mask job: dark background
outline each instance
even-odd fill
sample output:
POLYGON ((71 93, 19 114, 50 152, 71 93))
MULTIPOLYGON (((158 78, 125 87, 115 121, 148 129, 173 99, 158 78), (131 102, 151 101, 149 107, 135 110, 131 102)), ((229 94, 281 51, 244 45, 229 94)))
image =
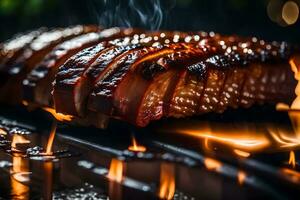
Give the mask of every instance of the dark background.
MULTIPOLYGON (((101 24, 107 27, 116 26, 137 26, 149 29, 163 29, 196 30, 213 31, 228 34, 253 35, 271 40, 285 40, 296 43, 300 43, 300 18, 295 24, 291 25, 284 24, 280 19, 277 22, 272 21, 268 15, 267 8, 271 1, 277 5, 272 11, 278 14, 280 18, 282 5, 287 1, 283 0, 176 0, 88 0, 0 0, 0 40, 2 41, 12 36, 13 34, 42 26, 66 26, 74 24, 81 24, 85 23, 92 24, 101 24), (161 15, 158 17, 161 10, 161 15), (161 20, 161 23, 157 23, 161 20)), ((299 5, 299 0, 292 0, 299 5)))

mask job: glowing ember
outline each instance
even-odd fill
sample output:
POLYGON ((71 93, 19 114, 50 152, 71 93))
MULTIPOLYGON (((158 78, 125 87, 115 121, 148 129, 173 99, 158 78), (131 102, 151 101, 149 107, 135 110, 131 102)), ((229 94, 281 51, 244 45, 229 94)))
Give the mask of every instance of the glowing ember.
POLYGON ((205 158, 204 160, 204 164, 208 170, 218 171, 222 166, 222 163, 221 162, 211 158, 205 158))
POLYGON ((61 113, 57 113, 55 110, 55 109, 45 107, 44 109, 43 107, 44 110, 52 114, 55 119, 59 121, 73 121, 71 120, 75 117, 71 115, 66 115, 61 113))
POLYGON ((108 179, 115 181, 119 183, 122 182, 123 178, 123 162, 117 159, 112 159, 111 162, 109 171, 108 176, 107 174, 108 179))
POLYGON ((239 171, 237 175, 238 183, 241 185, 243 185, 245 181, 246 177, 246 173, 242 171, 239 171))
POLYGON ((289 159, 288 164, 292 166, 292 168, 295 168, 296 166, 295 154, 294 151, 290 151, 289 159))
POLYGON ((161 166, 160 180, 160 184, 158 196, 161 198, 159 199, 165 199, 169 200, 174 198, 173 197, 175 192, 175 169, 174 165, 167 163, 162 163, 161 166))
POLYGON ((146 151, 146 147, 142 146, 137 144, 135 137, 132 137, 132 146, 130 146, 127 148, 131 151, 138 152, 145 152, 146 151))
POLYGON ((250 156, 251 154, 248 152, 243 151, 236 149, 234 149, 234 154, 235 152, 238 156, 246 158, 250 156))
POLYGON ((26 139, 22 136, 17 134, 14 134, 11 145, 11 148, 15 150, 17 149, 17 144, 26 144, 30 143, 30 141, 26 139))
POLYGON ((51 131, 49 136, 46 148, 46 155, 51 155, 53 154, 52 149, 55 136, 56 133, 57 123, 55 120, 52 125, 51 131))

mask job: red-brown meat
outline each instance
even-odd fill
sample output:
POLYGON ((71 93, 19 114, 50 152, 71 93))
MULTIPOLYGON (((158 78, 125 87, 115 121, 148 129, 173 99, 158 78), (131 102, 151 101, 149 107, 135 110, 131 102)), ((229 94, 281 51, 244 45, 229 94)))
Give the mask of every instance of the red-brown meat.
POLYGON ((12 98, 20 102, 23 88, 24 92, 23 99, 40 107, 49 106, 64 114, 73 115, 79 124, 101 126, 110 118, 115 118, 123 120, 138 126, 145 126, 154 120, 158 120, 164 117, 187 117, 212 112, 222 113, 228 108, 242 107, 247 108, 255 104, 283 102, 290 103, 295 96, 294 91, 296 83, 288 62, 293 58, 298 68, 300 63, 299 54, 297 49, 283 42, 267 42, 253 38, 246 38, 235 36, 225 36, 200 32, 191 33, 179 32, 146 31, 134 29, 120 29, 116 28, 103 30, 95 26, 81 26, 63 29, 54 29, 47 32, 43 29, 24 35, 23 39, 17 38, 0 46, 0 76, 4 77, 1 82, 0 97, 3 101, 10 102, 12 98), (13 41, 19 41, 18 45, 14 45, 13 41))
POLYGON ((68 28, 61 28, 55 29, 42 33, 35 38, 28 46, 26 46, 22 53, 14 58, 9 60, 5 65, 1 67, 0 72, 1 76, 4 77, 4 84, 0 88, 0 101, 3 101, 11 103, 17 103, 21 102, 22 94, 22 82, 25 78, 28 72, 46 56, 54 47, 60 43, 82 34, 89 32, 93 32, 99 29, 98 27, 94 26, 75 26, 68 28))

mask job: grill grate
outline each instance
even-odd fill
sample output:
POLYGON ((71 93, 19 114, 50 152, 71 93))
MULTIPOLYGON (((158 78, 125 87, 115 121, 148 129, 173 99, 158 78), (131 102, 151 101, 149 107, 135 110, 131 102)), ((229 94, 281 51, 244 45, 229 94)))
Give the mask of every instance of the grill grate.
POLYGON ((160 197, 168 199, 254 199, 261 198, 284 199, 293 199, 299 192, 300 175, 297 160, 297 145, 292 148, 296 155, 296 168, 294 169, 288 164, 290 148, 266 148, 250 153, 249 157, 235 156, 230 145, 217 141, 209 140, 209 150, 205 144, 205 138, 197 138, 184 134, 174 134, 174 130, 180 127, 194 127, 194 121, 202 128, 204 123, 222 124, 224 129, 228 124, 245 122, 255 124, 257 131, 266 124, 277 122, 275 127, 287 127, 287 131, 291 129, 287 114, 274 112, 265 107, 257 119, 250 119, 249 115, 256 116, 258 111, 254 108, 246 112, 238 110, 225 113, 222 117, 212 114, 197 119, 177 120, 164 120, 142 129, 137 129, 120 122, 113 122, 107 130, 69 126, 59 123, 53 149, 56 155, 48 159, 35 159, 25 152, 11 151, 11 143, 16 135, 20 135, 31 142, 30 144, 16 146, 21 150, 37 146, 45 147, 47 142, 51 123, 46 116, 38 111, 29 113, 23 110, 4 110, 0 123, 0 127, 8 134, 1 138, 0 165, 0 180, 1 198, 8 199, 14 197, 37 198, 46 198, 61 199, 74 197, 96 199, 156 199, 160 197), (133 152, 128 150, 134 132, 138 145, 146 146, 147 152, 133 152), (271 122, 266 119, 271 113, 273 117, 271 122), (235 120, 233 116, 239 116, 235 120), (245 113, 249 114, 245 117, 245 113))

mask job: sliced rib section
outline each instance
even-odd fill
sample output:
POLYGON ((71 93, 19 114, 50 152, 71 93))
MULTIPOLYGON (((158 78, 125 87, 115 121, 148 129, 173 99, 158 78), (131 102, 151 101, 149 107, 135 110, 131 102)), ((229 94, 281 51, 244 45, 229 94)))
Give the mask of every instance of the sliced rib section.
POLYGON ((5 73, 1 73, 4 69, 7 66, 11 66, 16 59, 25 51, 33 40, 47 30, 46 28, 41 28, 37 30, 36 30, 23 34, 18 34, 11 39, 5 42, 1 45, 0 53, 0 74, 1 84, 4 84, 8 77, 5 73))
MULTIPOLYGON (((193 45, 189 45, 181 43, 178 44, 162 45, 154 47, 146 47, 140 50, 137 50, 125 57, 120 66, 109 76, 97 83, 89 99, 89 109, 90 109, 96 112, 100 112, 135 123, 139 109, 145 93, 152 82, 153 78, 157 76, 164 71, 169 71, 168 67, 172 62, 174 65, 178 64, 185 59, 192 62, 199 53, 200 49, 192 49, 193 45)), ((173 69, 171 73, 176 73, 173 69)), ((175 76, 168 76, 172 78, 175 76)))
POLYGON ((290 46, 283 42, 268 42, 254 38, 246 38, 234 36, 224 36, 212 33, 198 32, 191 33, 185 32, 178 32, 146 31, 134 29, 122 29, 116 28, 101 30, 96 26, 78 26, 64 29, 38 30, 18 37, 0 45, 0 76, 4 77, 0 84, 0 98, 7 102, 20 102, 23 88, 24 90, 23 100, 41 107, 53 107, 57 112, 72 115, 78 124, 91 125, 102 127, 110 117, 129 122, 137 126, 145 126, 152 121, 167 117, 187 117, 212 112, 223 113, 227 108, 249 107, 256 104, 283 102, 289 103, 294 97, 294 90, 296 83, 289 65, 289 60, 295 72, 295 65, 299 68, 299 49, 290 46), (295 59, 295 64, 291 60, 295 59))
POLYGON ((118 102, 113 102, 115 91, 120 91, 123 84, 119 84, 125 80, 130 80, 127 76, 130 76, 136 66, 141 63, 156 57, 169 53, 173 52, 173 50, 168 48, 163 48, 161 45, 153 47, 146 47, 139 49, 133 51, 123 57, 118 61, 117 65, 113 71, 107 76, 103 79, 97 82, 89 98, 88 108, 93 111, 97 112, 101 112, 108 115, 112 114, 113 108, 115 103, 118 104, 122 104, 122 100, 118 102))
MULTIPOLYGON (((87 79, 83 76, 88 68, 94 68, 94 71, 88 74, 91 74, 91 76, 95 76, 103 71, 108 63, 112 61, 113 58, 124 52, 136 47, 138 45, 130 45, 131 38, 130 36, 139 34, 139 30, 127 29, 123 29, 117 36, 121 39, 112 40, 108 40, 99 44, 103 46, 102 49, 93 55, 92 59, 88 58, 90 60, 84 64, 86 65, 81 65, 75 64, 81 62, 82 57, 81 55, 74 57, 66 62, 59 70, 56 77, 55 82, 53 89, 53 97, 56 109, 60 112, 65 113, 76 115, 80 115, 84 110, 80 106, 85 99, 85 98, 89 93, 89 89, 88 87, 90 82, 84 81, 87 79), (65 102, 63 101, 68 101, 70 106, 66 107, 59 106, 60 102, 65 102), (97 65, 97 68, 92 66, 97 65), (94 62, 99 64, 92 64, 94 62)), ((116 36, 110 38, 112 39, 116 38, 116 36)))
POLYGON ((52 89, 52 82, 53 82, 58 69, 66 60, 78 52, 86 48, 93 46, 102 41, 106 41, 125 36, 134 34, 133 29, 127 29, 111 28, 98 32, 92 33, 88 33, 77 37, 67 41, 57 46, 44 58, 42 62, 38 65, 28 74, 26 79, 23 82, 23 87, 26 91, 24 94, 24 99, 27 101, 47 106, 50 106, 52 102, 52 97, 51 93, 52 89))
POLYGON ((0 100, 10 103, 17 103, 21 101, 22 93, 22 82, 25 77, 30 70, 43 59, 45 55, 49 53, 56 45, 62 42, 79 35, 89 32, 94 31, 98 29, 98 27, 92 26, 77 26, 63 29, 55 29, 51 31, 45 32, 40 35, 34 39, 31 43, 24 51, 21 55, 17 57, 11 65, 7 65, 3 67, 0 73, 5 74, 8 78, 4 85, 1 89, 0 100), (6 95, 9 93, 14 95, 6 95))
MULTIPOLYGON (((186 49, 181 50, 177 51, 173 54, 167 56, 164 63, 166 63, 169 69, 168 72, 158 73, 157 77, 156 75, 148 86, 142 98, 137 110, 136 117, 134 123, 140 126, 144 126, 150 122, 150 121, 159 119, 164 116, 169 116, 169 113, 176 113, 176 107, 175 110, 172 103, 175 98, 178 103, 178 100, 176 96, 179 89, 185 81, 188 75, 186 72, 187 66, 188 66, 206 58, 215 53, 215 48, 208 47, 201 45, 196 45, 186 46, 186 49)), ((185 93, 181 93, 181 100, 186 102, 188 106, 193 106, 193 103, 191 103, 189 98, 189 94, 185 93)), ((192 83, 188 90, 193 90, 194 87, 192 83)))
MULTIPOLYGON (((117 40, 109 42, 113 46, 108 47, 98 55, 98 57, 83 73, 78 75, 76 82, 71 87, 70 85, 66 87, 62 85, 61 86, 57 85, 54 90, 55 99, 58 101, 65 101, 68 99, 61 100, 57 100, 61 97, 65 98, 67 96, 74 98, 67 101, 73 105, 71 110, 66 110, 71 107, 65 107, 59 112, 67 113, 79 116, 84 116, 85 114, 86 103, 89 95, 95 83, 103 79, 111 73, 118 65, 119 60, 120 60, 135 49, 139 48, 141 46, 148 46, 152 45, 157 46, 163 43, 167 43, 171 41, 181 41, 189 35, 185 33, 175 32, 146 32, 148 33, 136 34, 131 37, 127 37, 117 40), (59 93, 60 90, 64 91, 64 95, 67 91, 69 95, 60 96, 59 93)), ((195 42, 195 40, 191 40, 191 42, 195 42)))

